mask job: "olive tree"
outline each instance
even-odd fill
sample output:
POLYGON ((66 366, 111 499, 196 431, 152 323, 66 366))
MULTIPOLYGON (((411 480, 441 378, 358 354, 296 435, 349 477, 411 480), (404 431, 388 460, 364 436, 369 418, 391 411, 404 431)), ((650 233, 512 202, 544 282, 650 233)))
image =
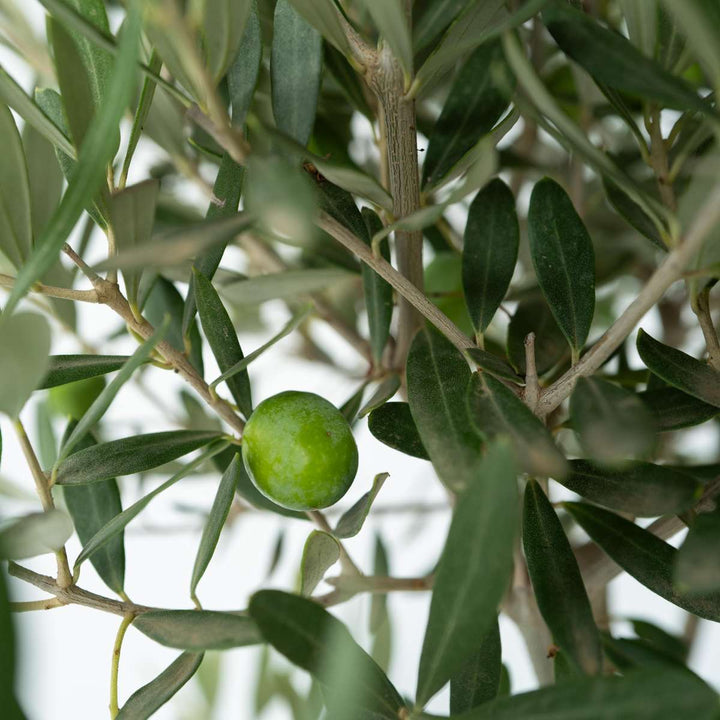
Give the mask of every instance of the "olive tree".
POLYGON ((719 437, 720 359, 714 286, 720 272, 720 113, 720 5, 708 0, 37 0, 47 16, 44 37, 25 15, 26 3, 1 2, 3 42, 35 79, 30 85, 0 68, 0 246, 4 292, 0 322, 0 410, 6 417, 4 442, 22 448, 28 472, 5 472, 0 549, 13 583, 36 586, 37 600, 9 601, 5 570, 0 577, 0 683, 3 718, 24 716, 15 698, 12 614, 76 605, 119 616, 109 691, 111 717, 148 718, 197 673, 206 651, 265 644, 312 677, 311 694, 267 677, 257 713, 274 693, 289 699, 294 718, 428 718, 427 703, 449 683, 451 718, 715 718, 719 712, 716 692, 685 666, 701 620, 720 621, 719 437), (361 532, 394 479, 381 472, 354 505, 321 510, 343 494, 358 462, 348 428, 366 423, 376 442, 431 464, 453 517, 423 577, 387 569, 380 537, 375 568, 353 559, 345 541, 361 532), (151 608, 126 594, 124 532, 156 496, 197 473, 215 477, 216 493, 204 512, 188 595, 171 608, 151 608), (234 612, 204 607, 201 583, 229 517, 251 508, 307 529, 298 587, 258 590, 234 612), (290 334, 303 356, 335 365, 338 342, 357 353, 357 366, 347 373, 348 402, 337 410, 315 395, 299 409, 277 394, 271 419, 258 420, 245 448, 242 432, 254 422, 253 361, 290 334), (370 637, 390 632, 385 597, 400 590, 424 593, 430 600, 420 657, 396 647, 403 666, 418 666, 416 688, 397 690, 384 652, 366 652, 333 608, 372 594, 370 637), (609 624, 607 584, 623 571, 687 614, 687 631, 678 638, 649 623, 635 622, 635 637, 620 637, 609 624), (184 413, 149 431, 120 438, 106 416, 122 387, 172 373, 184 413), (170 666, 145 686, 117 698, 122 642, 129 627, 179 652, 170 666), (518 624, 541 688, 512 695, 502 658, 498 613, 518 624), (249 352, 243 331, 268 299, 286 303, 290 321, 269 329, 270 341, 249 352), (94 303, 107 324, 94 344, 78 307, 94 303), (12 503, 31 477, 39 507, 24 515, 12 503), (89 562, 107 587, 105 595, 84 589, 81 571, 89 562), (25 558, 55 553, 54 578, 29 568, 25 558), (703 424, 706 453, 689 450, 687 428, 703 424), (58 337, 70 337, 77 354, 49 354, 58 337), (127 339, 131 354, 107 354, 117 337, 127 339), (125 475, 146 479, 133 502, 125 475), (83 549, 73 558, 64 545, 75 532, 83 549), (342 448, 322 443, 335 432, 343 434, 342 448))

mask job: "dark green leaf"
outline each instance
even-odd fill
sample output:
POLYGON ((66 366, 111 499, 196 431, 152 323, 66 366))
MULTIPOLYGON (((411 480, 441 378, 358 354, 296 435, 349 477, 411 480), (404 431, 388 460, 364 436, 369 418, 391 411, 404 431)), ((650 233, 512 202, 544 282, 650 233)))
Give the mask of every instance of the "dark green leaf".
POLYGON ((674 430, 692 426, 706 422, 719 414, 720 410, 715 406, 704 402, 675 388, 668 387, 642 392, 637 395, 646 406, 654 418, 654 424, 659 432, 674 430))
POLYGON ((430 135, 422 175, 423 186, 432 187, 445 177, 452 169, 493 127, 507 107, 513 87, 513 80, 504 58, 502 47, 499 42, 493 41, 484 44, 474 51, 459 71, 453 84, 440 116, 430 135))
POLYGON ((479 648, 466 662, 461 669, 452 676, 450 682, 450 712, 454 715, 469 711, 496 697, 498 693, 502 666, 501 659, 501 639, 497 619, 489 631, 480 640, 479 648))
POLYGON ((4 648, 0 656, 0 701, 2 705, 4 714, 8 720, 24 720, 24 716, 15 699, 15 676, 16 654, 15 650, 16 644, 15 634, 7 589, 7 581, 4 570, 0 568, 0 647, 4 648))
MULTIPOLYGON (((77 557, 74 564, 74 571, 75 575, 79 574, 79 569, 82 563, 115 537, 119 533, 123 532, 125 527, 147 507, 151 500, 164 491, 195 470, 214 455, 225 449, 229 443, 221 442, 212 446, 199 455, 196 459, 184 466, 169 479, 114 517, 92 536, 84 546, 82 551, 77 557)), ((98 445, 91 449, 102 447, 102 445, 98 445)), ((88 451, 83 449, 79 454, 88 451)))
POLYGON ((18 517, 5 520, 0 530, 0 558, 15 560, 28 558, 57 551, 62 548, 73 532, 73 524, 68 514, 61 510, 53 508, 45 512, 37 512, 18 517))
POLYGON ((232 111, 232 121, 235 126, 242 127, 250 107, 257 82, 261 64, 262 54, 262 45, 261 28, 256 5, 253 1, 239 47, 227 74, 228 90, 232 111))
POLYGON ((333 672, 332 659, 336 655, 351 656, 359 687, 357 695, 353 694, 359 703, 358 711, 368 710, 376 717, 395 720, 404 704, 402 699, 385 675, 369 656, 357 645, 344 625, 313 601, 295 595, 273 590, 261 590, 250 599, 249 611, 266 640, 293 663, 309 672, 323 685, 329 680, 340 680, 333 672))
POLYGON ((682 668, 684 664, 676 658, 654 647, 641 639, 631 638, 614 638, 606 634, 602 638, 605 653, 609 661, 620 671, 624 674, 638 669, 651 667, 682 668))
POLYGON ((36 242, 35 251, 19 273, 4 312, 9 313, 27 292, 32 284, 54 264, 61 248, 84 209, 105 181, 107 164, 112 161, 115 151, 117 129, 135 86, 136 64, 139 44, 140 10, 135 4, 130 4, 113 70, 102 105, 94 117, 80 149, 77 168, 59 205, 46 228, 36 242))
POLYGON ((545 178, 536 184, 532 192, 528 214, 528 234, 533 263, 539 283, 558 324, 571 347, 577 354, 587 339, 594 312, 595 294, 594 252, 591 239, 584 225, 563 188, 551 179, 545 178))
MULTIPOLYGON (((470 3, 468 0, 431 0, 418 4, 413 14, 413 48, 415 53, 419 53, 435 41, 470 3)), ((499 7, 502 3, 498 0, 494 0, 491 4, 499 7)))
POLYGON ((627 572, 657 595, 702 618, 720 622, 720 592, 689 596, 683 595, 677 591, 673 583, 673 571, 678 551, 653 534, 629 521, 608 511, 582 503, 566 503, 562 505, 593 540, 602 548, 604 552, 627 572))
POLYGON ((386 479, 389 477, 389 473, 380 473, 375 476, 371 490, 366 493, 348 510, 341 516, 333 532, 335 536, 343 539, 353 537, 359 533, 369 513, 373 503, 386 479))
POLYGON ((342 405, 339 409, 341 413, 350 425, 353 425, 357 417, 358 412, 362 404, 367 382, 363 382, 359 387, 342 405))
POLYGON ((509 380, 515 384, 522 385, 523 381, 521 377, 517 375, 513 368, 500 357, 488 351, 478 348, 467 348, 467 354, 477 365, 483 371, 499 378, 509 380))
POLYGON ((480 454, 481 441, 471 427, 467 411, 466 392, 471 373, 464 357, 446 338, 433 328, 425 327, 418 332, 411 346, 407 361, 407 376, 408 396, 411 412, 424 446, 428 452, 439 478, 449 488, 456 491, 470 486, 476 477, 480 454))
MULTIPOLYGON (((206 219, 217 218, 230 218, 236 216, 244 178, 244 168, 239 165, 228 155, 224 153, 213 188, 213 196, 218 198, 219 204, 211 202, 206 214, 206 219)), ((228 242, 233 238, 228 236, 197 255, 192 266, 210 280, 212 280, 221 260, 228 242)), ((188 336, 196 310, 196 305, 194 291, 194 277, 191 273, 189 287, 183 312, 182 332, 184 336, 188 336)))
POLYGON ((663 250, 667 250, 667 246, 653 221, 638 204, 613 182, 607 178, 603 178, 603 186, 609 202, 616 211, 636 230, 651 241, 655 246, 663 250))
POLYGON ((499 441, 489 446, 484 459, 474 467, 474 478, 458 501, 442 555, 437 569, 418 675, 417 702, 421 707, 453 676, 478 649, 477 643, 491 628, 496 619, 498 606, 507 588, 512 569, 512 553, 517 530, 518 497, 513 452, 509 443, 499 441))
POLYGON ((190 586, 190 594, 194 597, 197 586, 212 558, 235 495, 236 488, 242 462, 240 455, 237 453, 223 474, 212 506, 204 526, 193 568, 190 586))
POLYGON ((636 671, 626 676, 579 678, 535 691, 498 699, 462 716, 463 720, 578 720, 602 720, 626 718, 636 720, 675 720, 679 717, 691 717, 695 720, 713 720, 717 712, 717 695, 695 675, 683 670, 654 668, 648 671, 636 671))
POLYGON ((564 486, 591 501, 609 508, 641 517, 654 517, 667 514, 678 514, 688 510, 697 503, 702 493, 702 485, 689 475, 664 466, 641 462, 635 462, 621 468, 611 469, 600 467, 585 460, 571 460, 570 465, 571 473, 560 481, 564 486))
POLYGON ((33 391, 46 373, 51 341, 51 332, 47 322, 43 316, 33 313, 23 312, 10 316, 7 308, 0 318, 0 378, 5 379, 0 384, 0 411, 15 419, 33 391))
POLYGON ((131 356, 107 355, 51 355, 49 359, 49 369, 37 389, 45 389, 81 380, 106 374, 118 370, 129 360, 131 356))
POLYGON ((199 610, 159 610, 142 613, 132 622, 135 628, 160 644, 170 647, 197 652, 205 650, 220 650, 261 643, 261 637, 254 622, 247 616, 226 612, 199 610))
POLYGON ((539 484, 531 479, 525 490, 523 525, 523 542, 528 569, 539 608, 557 645, 568 654, 577 667, 587 674, 600 674, 602 667, 602 651, 599 633, 594 621, 591 607, 573 551, 553 507, 539 484))
POLYGON ((652 416, 635 394, 619 386, 604 380, 590 377, 578 379, 570 401, 570 411, 572 426, 578 434, 581 447, 588 456, 603 464, 616 464, 629 459, 646 456, 653 446, 655 438, 652 416))
MULTIPOLYGON (((155 217, 155 210, 159 189, 159 182, 155 180, 147 180, 116 192, 111 196, 109 204, 109 215, 115 236, 116 244, 119 254, 147 245, 150 241, 155 217)), ((125 268, 123 272, 127 298, 131 305, 137 308, 138 290, 143 267, 139 268, 125 268)))
POLYGON ((619 33, 606 29, 586 14, 556 1, 543 11, 543 21, 557 43, 566 54, 577 62, 597 80, 625 93, 646 100, 654 100, 664 106, 683 110, 690 109, 707 113, 710 109, 686 82, 668 72, 660 65, 646 56, 619 33))
MULTIPOLYGON (((117 480, 111 479, 87 485, 68 486, 63 488, 63 496, 67 509, 71 516, 80 542, 84 545, 104 526, 123 510, 117 480)), ((124 536, 121 532, 91 556, 91 561, 98 574, 110 589, 119 594, 124 591, 125 561, 124 536)), ((97 445, 96 441, 89 433, 77 444, 78 451, 97 445)), ((66 429, 65 437, 69 436, 77 423, 72 421, 66 429)))
POLYGON ((408 404, 400 402, 388 402, 371 412, 368 419, 368 427, 372 435, 377 439, 392 448, 409 455, 426 460, 430 459, 422 441, 408 404))
POLYGON ((545 477, 563 477, 567 472, 567 461, 555 444, 547 428, 512 391, 491 375, 475 373, 468 388, 468 403, 471 423, 482 436, 491 439, 501 435, 509 438, 512 442, 518 457, 520 466, 528 473, 545 477))
POLYGON ((301 576, 301 594, 309 597, 324 577, 327 570, 340 559, 340 546, 337 540, 329 533, 317 530, 312 530, 305 543, 302 556, 300 572, 301 576))
POLYGON ((716 508, 713 512, 698 514, 693 523, 677 555, 674 577, 677 585, 683 592, 694 593, 720 592, 720 564, 717 560, 720 556, 720 509, 716 508))
POLYGON ((509 287, 517 259, 519 240, 519 228, 513 193, 501 179, 495 179, 479 191, 470 206, 464 235, 462 275, 464 291, 469 313, 476 331, 483 333, 492 320, 509 287))
MULTIPOLYGON (((227 371, 244 358, 233 324, 216 291, 209 280, 196 269, 194 273, 194 288, 198 311, 204 331, 221 372, 227 371)), ((248 373, 244 370, 226 379, 226 383, 240 410, 247 419, 252 412, 252 400, 250 383, 248 373)))
POLYGON ((698 360, 681 351, 658 342, 641 329, 638 333, 637 342, 637 348, 641 358, 648 368, 666 382, 684 392, 707 403, 720 408, 720 374, 704 362, 698 360))
POLYGON ((196 672, 203 658, 203 654, 183 653, 151 682, 133 693, 116 716, 116 720, 147 720, 185 685, 196 672))
POLYGON ((338 86, 356 110, 372 121, 374 114, 370 107, 358 74, 342 54, 332 45, 328 43, 324 49, 324 59, 325 67, 335 80, 338 86))
POLYGON ((683 663, 687 658, 689 648, 686 642, 681 638, 668 632, 662 628, 648 621, 635 618, 628 621, 632 624, 633 630, 640 639, 665 653, 674 657, 683 663))
POLYGON ((370 398, 362 407, 358 412, 358 417, 361 418, 385 404, 395 395, 401 384, 400 377, 394 373, 387 376, 378 386, 376 390, 370 398))
POLYGON ((22 141, 11 112, 7 106, 0 104, 0 135, 3 139, 4 150, 0 158, 0 254, 4 255, 16 269, 20 268, 31 252, 33 236, 31 217, 31 201, 27 166, 22 141))
MULTIPOLYGON (((367 265, 363 263, 362 270, 363 286, 370 333, 370 340, 374 361, 379 364, 389 336, 393 310, 393 292, 391 286, 367 265)), ((378 215, 369 208, 362 208, 362 215, 367 229, 366 234, 371 237, 383 229, 383 224, 378 215)), ((391 262, 389 241, 386 239, 380 242, 380 253, 385 260, 391 262)))
POLYGON ((218 432, 180 430, 133 436, 103 443, 77 452, 65 459, 58 467, 56 483, 63 485, 82 484, 96 482, 117 476, 126 475, 146 471, 176 459, 208 444, 221 436, 218 432))
POLYGON ((520 302, 512 318, 508 329, 507 350, 510 361, 520 374, 524 375, 526 371, 525 348, 525 339, 530 332, 535 333, 535 354, 537 371, 541 376, 559 363, 567 354, 567 345, 563 334, 546 303, 541 300, 526 300, 520 302))
POLYGON ((322 67, 322 37, 295 9, 288 0, 278 0, 275 10, 271 64, 272 96, 273 113, 277 127, 302 145, 306 145, 313 129, 322 67))

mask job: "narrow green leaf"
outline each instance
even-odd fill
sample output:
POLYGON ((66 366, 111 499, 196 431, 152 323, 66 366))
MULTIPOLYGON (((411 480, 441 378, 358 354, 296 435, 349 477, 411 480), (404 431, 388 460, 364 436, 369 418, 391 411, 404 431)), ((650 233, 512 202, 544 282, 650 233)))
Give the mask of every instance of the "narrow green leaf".
POLYGON ((31 221, 31 207, 28 171, 22 142, 11 112, 7 106, 0 104, 0 135, 3 139, 4 149, 0 159, 0 251, 16 269, 20 268, 31 252, 33 233, 31 221))
MULTIPOLYGON (((109 217, 114 233, 118 254, 146 246, 150 242, 154 223, 156 206, 159 189, 159 181, 151 179, 122 189, 112 194, 109 204, 109 217)), ((137 307, 139 286, 143 267, 125 268, 123 274, 127 298, 131 305, 137 307)))
MULTIPOLYGON (((206 215, 207 219, 224 218, 231 218, 236 216, 244 178, 244 169, 239 165, 228 155, 224 153, 213 188, 213 196, 218 198, 220 204, 210 203, 206 215)), ((197 255, 192 266, 207 278, 212 281, 228 243, 232 236, 228 236, 197 255)), ((184 306, 182 328, 183 336, 187 336, 196 312, 196 305, 194 293, 194 277, 191 273, 190 284, 184 306)))
POLYGON ((387 43, 403 69, 405 74, 408 78, 412 75, 413 63, 412 43, 408 23, 408 17, 405 10, 405 3, 401 0, 362 0, 362 4, 366 7, 379 33, 387 43))
POLYGON ((228 91, 232 112, 232 120, 234 125, 238 127, 243 126, 252 101, 259 74, 262 57, 262 43, 261 28, 256 3, 251 1, 249 13, 241 41, 234 59, 228 69, 227 75, 228 91))
POLYGON ((654 424, 659 432, 674 430, 692 426, 703 423, 717 416, 720 412, 719 408, 704 402, 675 388, 661 388, 640 393, 637 395, 653 416, 654 424))
POLYGON ((220 433, 208 431, 191 431, 179 430, 132 436, 99 444, 72 454, 61 462, 58 467, 56 483, 63 485, 82 484, 96 482, 117 476, 127 475, 146 471, 167 463, 200 448, 221 437, 220 433))
POLYGON ((559 480, 564 486, 591 501, 617 511, 624 512, 641 517, 654 517, 670 514, 679 514, 688 510, 700 500, 703 485, 691 476, 665 466, 642 462, 635 462, 621 468, 609 469, 584 460, 571 460, 570 473, 559 480))
POLYGON ((453 716, 472 710, 497 696, 500 683, 502 665, 501 660, 501 639, 497 619, 489 631, 481 638, 478 649, 450 679, 450 711, 453 716))
MULTIPOLYGON (((114 517, 106 524, 85 543, 83 549, 76 559, 74 565, 74 574, 78 575, 81 564, 111 540, 118 534, 124 531, 125 527, 146 508, 149 503, 158 495, 195 470, 214 455, 220 452, 227 447, 228 442, 221 442, 213 445, 159 486, 114 517)), ((103 443, 70 456, 71 459, 82 453, 86 453, 97 448, 103 448, 103 443)))
POLYGON ((254 622, 247 616, 227 612, 200 610, 159 610, 142 613, 133 621, 133 627, 160 644, 170 647, 196 652, 207 650, 222 650, 261 643, 261 637, 254 622))
POLYGON ((663 344, 653 338, 641 329, 638 333, 637 342, 638 353, 645 364, 652 372, 666 382, 684 392, 704 402, 720 408, 720 374, 704 362, 698 360, 681 351, 663 344))
MULTIPOLYGON (((150 338, 140 345, 109 384, 105 387, 85 413, 61 447, 56 465, 61 465, 76 445, 92 428, 102 417, 110 406, 120 390, 138 368, 149 360, 157 343, 164 339, 168 329, 168 323, 166 322, 157 329, 150 338)), ((115 474, 111 473, 110 478, 115 474)))
POLYGON ((679 550, 676 559, 674 578, 679 589, 684 592, 693 594, 697 593, 720 592, 720 565, 717 560, 720 555, 720 509, 716 508, 713 512, 698 514, 691 525, 690 530, 679 550))
POLYGON ((602 647, 590 604, 574 554, 559 519, 543 490, 536 481, 531 480, 525 490, 523 522, 523 543, 529 572, 538 605, 556 644, 567 653, 574 664, 586 674, 600 674, 602 667, 602 647))
POLYGON ((464 291, 469 313, 476 331, 483 333, 491 322, 508 289, 516 265, 519 242, 519 227, 513 193, 501 179, 495 179, 478 192, 470 206, 464 236, 462 274, 464 291))
POLYGON ((10 313, 36 280, 53 265, 59 252, 87 203, 93 198, 105 179, 106 166, 114 157, 116 132, 135 85, 136 63, 139 44, 140 12, 135 3, 131 3, 128 12, 104 103, 96 114, 86 135, 79 153, 78 165, 61 202, 41 236, 37 239, 35 251, 19 273, 5 309, 5 313, 10 313))
MULTIPOLYGON (((244 358, 234 326, 213 285, 202 273, 195 269, 193 273, 195 298, 203 329, 221 372, 226 372, 244 358)), ((244 370, 226 378, 225 382, 240 410, 247 419, 252 412, 252 400, 250 383, 248 373, 244 370)))
POLYGON ((372 435, 381 442, 390 447, 411 456, 426 460, 431 460, 424 446, 411 412, 410 406, 406 403, 400 402, 388 402, 371 412, 368 419, 368 427, 372 435))
POLYGON ((218 82, 223 78, 238 52, 252 6, 252 0, 205 0, 202 4, 202 12, 200 32, 203 42, 207 67, 213 79, 218 82))
MULTIPOLYGON (((47 401, 38 404, 36 412, 36 421, 37 455, 42 467, 52 467, 56 461, 58 448, 57 445, 57 440, 53 426, 53 420, 48 405, 47 401)), ((2 442, 2 438, 0 434, 0 459, 1 461, 2 442)))
POLYGON ((33 313, 24 312, 9 316, 7 308, 0 318, 0 377, 5 379, 0 385, 0 412, 4 412, 13 419, 17 417, 24 405, 47 371, 51 340, 51 333, 47 322, 43 316, 33 313))
MULTIPOLYGON (((419 53, 434 42, 466 7, 471 4, 468 0, 429 0, 428 2, 420 3, 414 11, 413 16, 413 27, 412 40, 415 53, 419 53)), ((502 0, 491 0, 489 4, 496 9, 502 5, 502 0)))
POLYGON ((651 241, 655 246, 662 250, 667 250, 667 246, 655 223, 639 205, 611 180, 604 178, 603 185, 607 198, 614 209, 636 230, 651 241))
POLYGON ((38 389, 45 389, 113 372, 123 367, 131 356, 109 355, 52 355, 48 358, 49 366, 43 381, 38 385, 38 389))
POLYGON ((488 446, 486 456, 475 468, 474 480, 458 499, 445 545, 438 565, 420 663, 416 698, 418 706, 423 706, 466 662, 478 649, 478 639, 483 637, 496 621, 499 604, 507 588, 512 570, 512 553, 517 532, 518 498, 513 452, 509 443, 499 441, 488 446))
POLYGON ((56 147, 72 158, 76 157, 76 151, 69 139, 26 93, 4 69, 0 67, 0 98, 56 147))
POLYGON ((519 303, 515 313, 512 317, 508 328, 507 347, 508 357, 511 363, 522 376, 526 373, 525 338, 532 332, 535 336, 535 350, 536 368, 539 375, 543 375, 554 367, 568 355, 567 346, 563 333, 546 303, 542 300, 524 300, 519 303))
POLYGON ((525 381, 515 372, 513 368, 500 357, 488 351, 478 348, 468 348, 466 352, 471 359, 481 370, 494 376, 500 378, 510 381, 517 385, 523 385, 525 381))
POLYGON ((433 328, 425 327, 418 332, 410 348, 407 363, 407 380, 409 405, 420 436, 441 481, 451 490, 458 491, 470 486, 476 477, 480 453, 481 442, 470 424, 466 402, 466 391, 471 374, 465 358, 446 338, 433 328))
POLYGON ((296 665, 309 672, 323 685, 334 678, 331 658, 337 655, 352 655, 357 673, 358 682, 362 684, 356 697, 361 706, 357 708, 358 714, 365 710, 371 713, 371 717, 395 720, 404 704, 402 699, 385 675, 369 656, 356 644, 345 626, 319 605, 308 599, 275 590, 262 590, 252 596, 249 607, 250 615, 256 622, 266 641, 296 665), (334 655, 328 654, 331 647, 334 655))
POLYGON ((279 341, 290 334, 306 320, 313 311, 313 305, 307 304, 299 309, 290 319, 280 331, 264 344, 240 360, 210 383, 210 387, 215 387, 220 383, 232 378, 238 373, 243 372, 251 363, 279 341))
POLYGON ((567 461, 555 444, 547 428, 512 391, 491 375, 474 373, 468 388, 468 404, 471 423, 481 435, 489 439, 502 435, 507 436, 512 442, 521 467, 528 473, 545 477, 564 477, 568 472, 567 461))
POLYGON ((644 620, 634 618, 629 620, 636 635, 643 641, 684 663, 687 659, 689 649, 687 644, 684 639, 668 632, 654 623, 644 620))
POLYGON ((272 100, 273 113, 277 127, 304 146, 309 140, 314 124, 322 65, 322 39, 320 34, 302 17, 288 0, 278 0, 275 8, 271 64, 272 100))
POLYGON ((344 539, 353 537, 359 533, 369 513, 373 503, 385 481, 389 476, 389 473, 380 473, 375 476, 371 490, 366 493, 349 509, 341 516, 333 532, 335 536, 344 539))
POLYGON ((342 26, 338 9, 332 0, 291 0, 293 6, 322 36, 330 42, 341 52, 346 56, 350 55, 349 44, 342 26))
POLYGON ((301 581, 300 579, 301 595, 309 597, 324 577, 327 570, 340 559, 340 546, 338 542, 331 534, 317 530, 313 530, 308 537, 303 548, 300 571, 301 581))
POLYGON ((459 59, 479 46, 528 21, 546 4, 549 0, 529 0, 514 13, 508 13, 501 0, 487 0, 481 3, 470 3, 465 11, 455 19, 437 46, 417 72, 413 86, 413 90, 428 94, 445 73, 453 67, 459 59))
POLYGON ((231 303, 240 305, 247 304, 254 305, 274 299, 280 299, 322 291, 335 284, 353 277, 352 273, 340 268, 329 267, 293 270, 230 280, 218 286, 218 292, 231 303))
POLYGON ((710 113, 710 108, 693 90, 686 82, 668 72, 659 64, 647 57, 623 36, 600 25, 588 15, 565 4, 553 3, 543 13, 543 22, 557 43, 566 54, 577 62, 595 78, 611 87, 644 100, 653 100, 667 107, 683 110, 689 109, 710 113))
POLYGON ((224 525, 234 498, 242 461, 239 454, 235 454, 235 456, 223 474, 212 506, 204 526, 193 568, 190 586, 190 594, 194 597, 197 586, 209 564, 217 546, 224 525))
POLYGON ((579 378, 570 399, 570 413, 572 425, 578 436, 581 447, 588 456, 602 464, 611 465, 646 456, 653 447, 655 440, 655 431, 651 414, 635 393, 600 378, 579 378))
MULTIPOLYGON (((84 545, 104 526, 123 511, 118 485, 115 477, 110 479, 88 485, 67 486, 63 488, 63 497, 68 511, 73 520, 79 540, 84 545)), ((124 591, 125 561, 124 534, 120 532, 104 546, 92 555, 90 559, 98 574, 110 589, 119 594, 124 591)), ((97 445, 96 439, 87 433, 78 444, 77 449, 80 450, 97 445)), ((65 437, 69 435, 77 424, 74 420, 66 428, 65 437)))
POLYGON ((116 716, 116 720, 145 720, 150 717, 176 694, 190 679, 198 669, 203 658, 203 654, 191 653, 183 653, 160 674, 152 681, 135 692, 129 698, 116 716))
POLYGON ((334 79, 341 91, 356 110, 372 121, 374 117, 364 90, 362 81, 353 67, 344 56, 332 44, 327 43, 324 48, 324 67, 334 79))
POLYGON ((605 653, 608 659, 618 670, 624 674, 644 668, 658 667, 673 668, 685 667, 683 662, 640 639, 634 638, 614 638, 604 633, 602 640, 605 653))
POLYGON ((472 53, 460 70, 453 84, 440 116, 431 132, 423 168, 422 183, 425 188, 435 186, 495 125, 508 105, 513 86, 513 81, 504 59, 501 43, 494 41, 482 45, 472 53))
POLYGON ((577 353, 586 342, 594 312, 595 298, 594 252, 591 239, 581 219, 575 210, 569 197, 561 186, 548 177, 535 184, 531 197, 528 218, 528 234, 532 258, 538 281, 556 320, 573 350, 577 353))
POLYGON ((64 511, 54 508, 47 511, 28 514, 21 517, 7 519, 0 528, 0 557, 4 559, 16 560, 28 558, 57 551, 62 547, 72 534, 73 530, 72 520, 64 511))
POLYGON ((616 563, 637 580, 659 596, 699 617, 720 622, 720 592, 686 596, 678 592, 673 583, 673 572, 678 553, 676 549, 648 531, 621 517, 603 509, 582 503, 566 503, 562 505, 590 537, 616 563))
POLYGON ((534 691, 497 699, 463 715, 463 720, 563 720, 571 718, 579 720, 605 720, 609 718, 632 718, 636 720, 675 720, 679 717, 691 717, 695 720, 712 720, 717 714, 717 694, 695 675, 684 670, 665 668, 634 671, 625 677, 580 677, 549 687, 534 691))
POLYGON ((369 400, 365 402, 358 412, 358 417, 361 418, 382 406, 394 396, 400 387, 401 383, 399 375, 393 373, 387 376, 379 385, 369 400))
MULTIPOLYGON (((376 365, 381 362, 383 353, 389 337, 393 310, 393 292, 391 286, 367 265, 363 264, 361 268, 366 309, 367 310, 371 349, 376 365)), ((377 214, 369 208, 362 208, 362 215, 366 228, 366 235, 372 237, 383 229, 383 223, 377 214)), ((379 247, 381 255, 386 261, 391 262, 389 241, 383 240, 379 247)), ((359 236, 364 239, 363 235, 359 236)))
POLYGON ((24 720, 25 716, 17 703, 15 696, 16 670, 16 649, 17 643, 8 594, 7 585, 7 580, 4 569, 0 569, 0 645, 3 649, 0 659, 0 700, 3 704, 4 712, 8 720, 24 720))

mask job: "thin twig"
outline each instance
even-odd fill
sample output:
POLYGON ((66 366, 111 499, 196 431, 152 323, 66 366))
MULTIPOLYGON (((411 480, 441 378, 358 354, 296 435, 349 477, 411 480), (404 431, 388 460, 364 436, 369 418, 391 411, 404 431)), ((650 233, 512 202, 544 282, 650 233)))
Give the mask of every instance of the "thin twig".
POLYGON ((535 348, 535 335, 532 331, 526 337, 524 341, 526 368, 525 378, 524 401, 530 410, 535 413, 537 409, 540 393, 540 389, 536 365, 535 348))
POLYGON ((612 355, 646 313, 654 306, 672 284, 681 278, 687 264, 699 250, 708 234, 720 221, 720 182, 711 191, 706 202, 696 216, 694 222, 678 245, 669 253, 664 261, 653 274, 635 299, 587 353, 552 385, 542 393, 538 406, 543 415, 547 415, 560 405, 571 393, 578 378, 592 374, 612 355))
POLYGON ((340 223, 326 213, 320 212, 317 222, 318 226, 351 252, 372 268, 412 305, 461 351, 474 346, 471 340, 411 282, 391 265, 381 257, 373 255, 372 249, 340 223))
MULTIPOLYGON (((31 288, 31 292, 59 299, 93 303, 98 303, 99 301, 95 290, 77 290, 46 285, 41 283, 35 283, 31 288)), ((15 285, 15 278, 9 275, 4 274, 0 274, 0 286, 11 288, 15 285)))

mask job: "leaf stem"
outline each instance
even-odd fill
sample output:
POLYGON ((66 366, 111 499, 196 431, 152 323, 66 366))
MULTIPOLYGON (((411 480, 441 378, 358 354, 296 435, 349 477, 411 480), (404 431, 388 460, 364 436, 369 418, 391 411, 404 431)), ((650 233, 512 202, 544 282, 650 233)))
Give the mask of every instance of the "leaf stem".
MULTIPOLYGON (((39 283, 35 283, 31 288, 31 292, 59 299, 84 302, 95 303, 99 302, 97 294, 95 290, 77 290, 46 285, 39 283)), ((15 285, 15 278, 9 275, 4 274, 0 274, 0 286, 11 288, 15 285)))
MULTIPOLYGON (((48 479, 41 467, 21 420, 18 418, 12 423, 35 483, 37 493, 40 499, 44 511, 48 512, 56 507, 55 506, 48 479)), ((72 575, 69 567, 66 550, 62 547, 55 552, 57 567, 57 584, 61 587, 65 588, 72 585, 72 575)))
POLYGON ((117 633, 113 649, 111 664, 110 693, 110 699, 109 706, 111 719, 116 718, 119 712, 118 699, 118 679, 120 658, 123 640, 127 629, 133 621, 135 617, 131 612, 124 616, 117 633))

